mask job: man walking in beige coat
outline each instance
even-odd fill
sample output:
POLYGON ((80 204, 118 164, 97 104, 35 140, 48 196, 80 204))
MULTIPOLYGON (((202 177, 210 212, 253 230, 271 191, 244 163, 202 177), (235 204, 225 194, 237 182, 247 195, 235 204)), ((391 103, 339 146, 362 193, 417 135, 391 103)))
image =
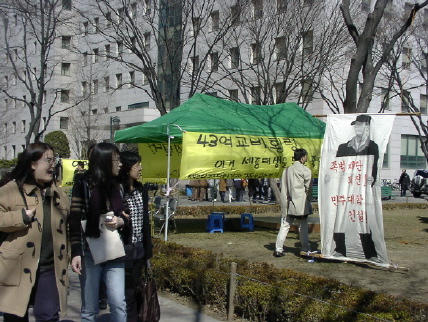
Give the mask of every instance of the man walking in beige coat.
POLYGON ((311 170, 305 164, 307 160, 307 151, 304 149, 296 149, 294 153, 294 164, 283 171, 281 182, 281 226, 277 236, 275 252, 272 254, 276 257, 281 257, 285 255, 283 249, 286 237, 292 224, 296 220, 298 225, 300 241, 301 241, 301 251, 305 253, 310 252, 308 234, 308 215, 312 213, 310 202, 308 196, 311 185, 311 170))

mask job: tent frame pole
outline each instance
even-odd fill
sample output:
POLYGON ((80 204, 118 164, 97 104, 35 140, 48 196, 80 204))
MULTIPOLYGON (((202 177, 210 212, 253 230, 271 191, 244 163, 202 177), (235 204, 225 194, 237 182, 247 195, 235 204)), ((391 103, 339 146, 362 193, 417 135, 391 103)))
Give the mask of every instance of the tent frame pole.
POLYGON ((168 233, 169 215, 169 211, 170 191, 170 168, 171 148, 171 144, 170 127, 169 129, 170 124, 168 124, 167 127, 167 137, 168 141, 167 154, 167 187, 166 196, 165 217, 165 226, 164 237, 164 241, 168 241, 168 233))

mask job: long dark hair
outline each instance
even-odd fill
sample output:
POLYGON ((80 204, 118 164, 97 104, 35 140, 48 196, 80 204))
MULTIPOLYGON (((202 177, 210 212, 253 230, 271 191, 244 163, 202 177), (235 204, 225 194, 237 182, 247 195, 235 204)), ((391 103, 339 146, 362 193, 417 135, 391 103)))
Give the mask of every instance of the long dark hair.
POLYGON ((49 144, 41 142, 37 142, 28 145, 26 149, 18 157, 18 161, 16 167, 9 173, 5 177, 2 181, 0 185, 1 186, 14 179, 21 188, 25 184, 37 184, 37 183, 34 177, 34 171, 32 168, 32 162, 35 162, 41 159, 41 158, 46 151, 50 150, 54 151, 52 147, 49 144))
MULTIPOLYGON (((123 186, 125 194, 130 192, 130 187, 128 179, 129 177, 129 173, 134 165, 139 162, 141 162, 141 156, 137 153, 130 151, 124 151, 120 153, 120 157, 122 165, 122 166, 119 173, 119 179, 123 186)), ((138 187, 143 186, 136 180, 135 179, 133 184, 135 188, 140 188, 138 187)))
POLYGON ((115 152, 119 158, 120 153, 116 145, 109 143, 97 143, 91 151, 89 159, 88 174, 90 177, 91 183, 93 186, 97 186, 104 196, 107 197, 113 189, 117 188, 118 184, 118 180, 112 174, 112 157, 115 152))

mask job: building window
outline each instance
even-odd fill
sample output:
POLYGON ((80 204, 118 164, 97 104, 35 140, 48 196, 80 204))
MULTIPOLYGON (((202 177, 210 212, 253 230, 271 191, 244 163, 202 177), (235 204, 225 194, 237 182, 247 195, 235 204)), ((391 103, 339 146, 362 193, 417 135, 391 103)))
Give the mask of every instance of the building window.
POLYGON ((287 9, 287 1, 289 0, 277 0, 277 13, 285 13, 287 9))
POLYGON ((261 104, 261 87, 259 86, 255 87, 251 87, 251 90, 252 104, 259 105, 261 104))
POLYGON ((313 30, 309 30, 303 33, 303 55, 306 56, 311 55, 313 52, 313 30))
POLYGON ((26 122, 27 121, 23 120, 21 122, 21 133, 25 133, 26 131, 26 122))
POLYGON ((43 92, 42 103, 45 104, 46 104, 47 96, 47 92, 45 89, 43 92))
POLYGON ((239 68, 240 64, 240 52, 239 47, 235 47, 230 49, 231 61, 231 68, 239 68))
POLYGON ((263 16, 263 0, 254 0, 252 1, 253 11, 253 15, 254 19, 261 19, 263 16))
POLYGON ((420 147, 421 143, 420 142, 419 136, 413 135, 401 135, 401 147, 400 166, 401 168, 416 169, 425 169, 427 164, 425 156, 420 147))
POLYGON ((100 28, 99 23, 99 19, 100 18, 96 17, 94 19, 94 32, 97 33, 98 33, 100 29, 99 26, 100 28))
POLYGON ((196 75, 198 70, 199 70, 199 56, 193 56, 195 57, 191 57, 191 62, 192 72, 195 76, 196 75))
POLYGON ((150 32, 146 32, 145 34, 144 32, 144 48, 146 51, 150 50, 150 46, 151 34, 150 32))
POLYGON ((61 75, 64 76, 70 76, 70 68, 71 64, 69 63, 61 63, 61 75))
POLYGON ((71 47, 71 41, 72 37, 70 36, 62 36, 62 48, 65 49, 70 49, 71 47))
POLYGON ((124 21, 125 15, 125 13, 124 8, 119 8, 117 12, 118 12, 118 24, 120 24, 124 21))
POLYGON ((128 85, 132 88, 135 87, 135 71, 130 71, 129 74, 130 84, 128 85))
POLYGON ((404 90, 402 94, 401 95, 401 111, 406 112, 410 111, 409 110, 410 105, 409 104, 408 97, 410 97, 410 92, 405 90, 404 90))
POLYGON ((98 111, 97 109, 93 109, 92 111, 91 109, 91 114, 93 115, 97 115, 98 111))
POLYGON ((303 2, 304 6, 311 6, 313 4, 313 0, 304 0, 303 2))
POLYGON ((134 1, 134 3, 132 3, 130 7, 130 11, 129 14, 131 18, 136 18, 137 12, 137 5, 134 1))
POLYGON ((424 94, 420 94, 420 112, 423 114, 427 114, 427 95, 424 94))
POLYGON ((94 79, 96 80, 93 80, 92 85, 92 93, 95 95, 99 94, 98 93, 98 80, 94 79))
POLYGON ((219 11, 215 11, 211 13, 210 18, 210 31, 217 31, 219 28, 220 19, 219 18, 219 11))
POLYGON ((301 83, 302 89, 301 95, 304 103, 307 103, 312 101, 314 92, 312 84, 312 81, 307 79, 303 79, 301 83))
POLYGON ((68 126, 69 118, 67 117, 60 117, 60 129, 67 130, 68 130, 68 126))
POLYGON ((81 87, 82 95, 85 96, 88 94, 88 86, 86 81, 82 82, 81 83, 81 87))
POLYGON ((84 35, 88 35, 89 31, 89 24, 86 20, 84 23, 83 21, 83 31, 84 35))
POLYGON ((116 87, 119 91, 122 87, 122 74, 116 74, 116 87))
POLYGON ((116 112, 120 112, 121 110, 121 106, 116 106, 115 109, 116 112))
POLYGON ((61 102, 64 103, 69 103, 70 97, 70 91, 68 90, 61 90, 61 102))
POLYGON ((411 12, 413 5, 412 3, 406 2, 404 5, 404 19, 406 19, 410 17, 411 12))
POLYGON ((382 110, 390 110, 390 105, 389 90, 386 88, 381 88, 381 106, 382 110))
POLYGON ((252 64, 257 64, 260 62, 261 58, 261 46, 257 43, 253 43, 255 44, 251 44, 251 60, 252 64))
POLYGON ((105 15, 105 27, 107 28, 111 28, 112 25, 111 12, 107 12, 105 15))
POLYGON ((362 0, 361 3, 361 10, 365 12, 370 12, 371 6, 371 0, 362 0))
POLYGON ((88 53, 86 52, 83 53, 82 66, 86 66, 88 61, 88 53))
POLYGON ((411 53, 411 48, 407 47, 403 47, 402 56, 402 68, 405 69, 409 70, 410 68, 411 61, 411 57, 412 51, 411 53))
POLYGON ((196 36, 198 35, 200 30, 201 24, 201 18, 199 17, 193 17, 192 20, 192 25, 193 35, 196 36))
POLYGON ((16 132, 16 122, 12 122, 12 134, 15 134, 16 132))
POLYGON ((62 6, 63 10, 71 10, 72 8, 72 0, 62 0, 62 6))
POLYGON ((283 103, 284 103, 286 98, 285 89, 285 82, 275 83, 275 100, 276 104, 283 103))
POLYGON ((237 102, 239 101, 238 92, 238 90, 236 89, 232 89, 234 90, 229 90, 229 94, 230 100, 237 102))
POLYGON ((117 42, 117 54, 116 52, 117 56, 118 56, 122 55, 123 51, 123 43, 121 42, 117 42))
POLYGON ((6 123, 3 124, 4 134, 7 134, 7 130, 8 124, 6 123))
POLYGON ((279 37, 275 39, 275 47, 276 59, 278 60, 282 60, 286 58, 286 50, 285 41, 285 37, 279 37))
POLYGON ((98 63, 99 61, 99 50, 100 49, 96 48, 94 49, 93 50, 93 63, 98 63))
POLYGON ((234 25, 239 24, 240 20, 241 10, 240 6, 238 4, 230 7, 232 20, 232 24, 234 25))
POLYGON ((129 105, 128 104, 128 109, 132 109, 145 108, 149 108, 149 102, 139 102, 141 103, 137 103, 129 105))
POLYGON ((144 14, 147 15, 151 14, 151 0, 144 0, 144 14))
POLYGON ((148 85, 149 83, 148 78, 143 72, 142 75, 142 84, 144 85, 148 85))
POLYGON ((219 56, 217 52, 210 54, 210 68, 211 72, 217 72, 219 67, 219 56))
POLYGON ((14 145, 12 145, 12 158, 16 158, 16 146, 14 145))
POLYGON ((13 98, 12 103, 12 108, 15 109, 16 109, 17 105, 17 101, 16 98, 13 98))
POLYGON ((109 77, 104 77, 104 92, 109 92, 110 88, 110 82, 109 77))

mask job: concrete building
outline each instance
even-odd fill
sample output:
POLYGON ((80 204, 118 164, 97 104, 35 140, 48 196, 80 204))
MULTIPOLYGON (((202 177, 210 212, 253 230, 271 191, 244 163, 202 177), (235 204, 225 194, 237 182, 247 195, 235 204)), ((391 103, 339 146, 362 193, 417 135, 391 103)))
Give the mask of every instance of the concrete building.
MULTIPOLYGON (((45 133, 60 129, 66 133, 70 142, 73 158, 83 154, 87 142, 109 140, 114 130, 147 122, 159 116, 159 108, 168 110, 198 92, 251 104, 272 104, 288 101, 294 101, 311 113, 321 115, 344 112, 340 101, 343 96, 344 84, 353 44, 344 24, 337 1, 293 0, 254 0, 242 1, 220 0, 192 1, 164 0, 157 2, 150 0, 95 1, 61 0, 56 5, 59 9, 58 14, 62 19, 50 52, 47 69, 54 71, 45 91, 44 106, 52 105, 51 114, 45 107, 42 113, 41 126, 50 119, 45 133)), ((0 158, 12 159, 26 147, 24 137, 30 123, 30 115, 19 99, 28 94, 23 82, 15 78, 10 59, 16 54, 18 63, 22 46, 8 46, 8 53, 2 48, 6 63, 0 72, 4 85, 12 95, 0 94, 3 119, 0 147, 0 158)), ((399 42, 397 56, 404 89, 410 93, 416 107, 421 110, 423 122, 427 121, 427 91, 426 48, 418 48, 417 39, 421 37, 420 30, 428 25, 428 9, 422 9, 418 13, 413 26, 399 42), (420 59, 421 68, 417 69, 416 59, 420 59)), ((409 170, 426 168, 426 160, 420 148, 418 133, 409 116, 397 116, 381 174, 384 179, 397 180, 403 167, 409 170)), ((386 67, 378 76, 368 113, 399 113, 407 111, 405 95, 398 94, 402 89, 388 87, 388 72, 386 67)), ((401 24, 415 1, 394 1, 388 3, 382 32, 401 24)), ((375 0, 353 1, 353 13, 358 28, 364 23, 368 13, 374 9, 375 0)), ((39 70, 35 35, 31 35, 27 42, 27 54, 33 49, 34 78, 39 70)), ((8 12, 8 25, 18 26, 21 20, 12 10, 8 12)), ((22 29, 17 28, 9 36, 17 43, 22 40, 22 29)))

